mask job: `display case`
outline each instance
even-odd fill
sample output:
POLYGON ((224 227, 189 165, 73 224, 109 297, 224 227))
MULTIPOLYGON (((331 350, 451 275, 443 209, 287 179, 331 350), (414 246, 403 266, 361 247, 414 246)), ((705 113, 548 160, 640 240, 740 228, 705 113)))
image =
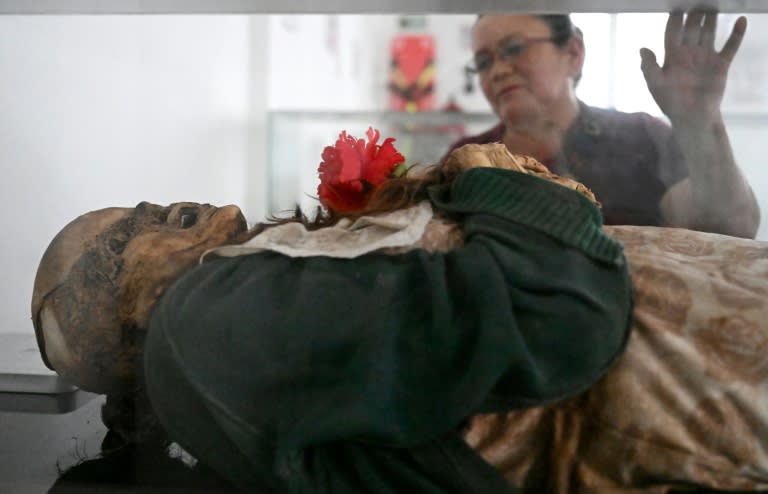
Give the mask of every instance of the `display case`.
MULTIPOLYGON (((30 302, 36 269, 50 241, 64 225, 85 212, 112 207, 132 207, 145 201, 163 205, 183 201, 240 206, 250 226, 273 217, 291 216, 297 206, 311 216, 317 208, 318 167, 324 147, 332 145, 342 130, 361 137, 370 126, 393 139, 409 166, 435 165, 457 139, 488 130, 500 121, 466 67, 472 57, 471 30, 480 13, 571 14, 583 32, 587 58, 575 95, 590 106, 642 113, 669 123, 648 91, 640 67, 639 48, 648 46, 662 59, 667 13, 707 7, 720 12, 716 43, 719 49, 739 16, 748 17, 747 35, 732 64, 720 109, 733 156, 752 189, 763 216, 755 236, 757 241, 768 241, 768 171, 764 158, 768 132, 768 0, 421 0, 157 0, 1 0, 0 7, 0 147, 3 158, 0 192, 9 206, 0 210, 4 280, 0 287, 0 342, 7 342, 0 371, 0 493, 46 492, 53 485, 70 486, 63 469, 97 457, 107 430, 99 411, 104 397, 83 390, 43 366, 33 342, 30 302), (427 59, 417 64, 433 86, 426 112, 405 102, 397 112, 388 104, 394 71, 393 38, 413 35, 430 41, 427 59)), ((145 480, 184 492, 212 480, 188 475, 187 469, 166 474, 149 468, 145 480)), ((747 297, 733 297, 746 311, 762 305, 747 297)), ((116 491, 143 487, 129 481, 109 486, 116 491)), ((751 251, 734 260, 765 260, 751 251)), ((137 474, 153 459, 128 465, 137 474)), ((728 279, 728 259, 717 266, 728 279)), ((755 349, 766 348, 756 335, 755 349)), ((732 333, 748 334, 740 325, 732 333)), ((657 299, 672 298, 662 290, 657 299)))

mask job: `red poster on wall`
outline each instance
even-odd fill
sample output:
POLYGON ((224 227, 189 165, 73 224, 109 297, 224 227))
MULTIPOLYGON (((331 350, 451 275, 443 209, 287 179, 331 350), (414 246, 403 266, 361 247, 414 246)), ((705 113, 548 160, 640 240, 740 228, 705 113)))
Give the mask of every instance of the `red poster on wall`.
POLYGON ((391 63, 389 79, 389 109, 397 111, 407 111, 411 112, 433 110, 435 105, 434 89, 435 85, 435 58, 436 46, 435 39, 430 34, 399 34, 393 38, 390 45, 391 63))

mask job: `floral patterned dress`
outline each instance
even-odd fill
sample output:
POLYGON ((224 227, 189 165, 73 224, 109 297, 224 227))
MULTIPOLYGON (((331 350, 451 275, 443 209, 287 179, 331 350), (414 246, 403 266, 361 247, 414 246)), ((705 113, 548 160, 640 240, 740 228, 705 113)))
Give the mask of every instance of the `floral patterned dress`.
POLYGON ((768 243, 677 229, 613 225, 605 230, 624 244, 636 292, 635 321, 628 349, 615 368, 590 390, 569 400, 504 414, 474 415, 465 431, 465 440, 512 482, 528 492, 554 492, 560 494, 615 493, 662 493, 694 486, 726 490, 768 490, 768 248, 768 243))

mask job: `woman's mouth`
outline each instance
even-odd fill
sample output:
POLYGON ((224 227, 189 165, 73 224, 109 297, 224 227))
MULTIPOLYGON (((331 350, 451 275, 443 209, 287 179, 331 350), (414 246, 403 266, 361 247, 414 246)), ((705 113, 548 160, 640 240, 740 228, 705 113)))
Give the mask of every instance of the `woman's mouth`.
POLYGON ((519 85, 509 85, 511 86, 507 86, 500 90, 497 94, 497 99, 500 99, 516 92, 523 86, 519 85))

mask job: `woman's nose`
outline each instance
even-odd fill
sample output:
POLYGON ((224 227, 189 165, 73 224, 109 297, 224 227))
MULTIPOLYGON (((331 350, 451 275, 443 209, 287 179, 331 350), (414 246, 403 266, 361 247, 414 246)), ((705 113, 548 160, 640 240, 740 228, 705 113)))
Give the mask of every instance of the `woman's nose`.
POLYGON ((493 62, 491 66, 488 70, 488 74, 489 79, 494 81, 503 79, 514 73, 516 70, 514 63, 503 59, 497 58, 493 62))

